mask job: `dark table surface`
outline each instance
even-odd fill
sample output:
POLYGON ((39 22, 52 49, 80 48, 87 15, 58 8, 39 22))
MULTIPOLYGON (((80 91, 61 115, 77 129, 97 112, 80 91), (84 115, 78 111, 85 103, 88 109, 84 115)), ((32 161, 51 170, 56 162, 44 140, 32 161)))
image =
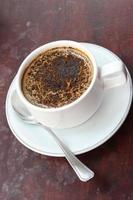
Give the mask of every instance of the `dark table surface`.
POLYGON ((74 172, 64 158, 55 158, 40 155, 29 150, 17 141, 11 132, 8 126, 5 115, 5 100, 8 88, 23 59, 35 48, 43 44, 54 40, 67 39, 86 42, 96 43, 110 49, 118 55, 126 64, 132 76, 133 74, 133 0, 41 0, 29 0, 25 1, 11 0, 0 0, 0 114, 0 200, 92 200, 133 200, 133 158, 132 154, 133 150, 133 106, 126 120, 117 133, 107 142, 100 147, 88 153, 78 156, 82 162, 95 171, 96 175, 92 180, 86 183, 79 181, 74 172))

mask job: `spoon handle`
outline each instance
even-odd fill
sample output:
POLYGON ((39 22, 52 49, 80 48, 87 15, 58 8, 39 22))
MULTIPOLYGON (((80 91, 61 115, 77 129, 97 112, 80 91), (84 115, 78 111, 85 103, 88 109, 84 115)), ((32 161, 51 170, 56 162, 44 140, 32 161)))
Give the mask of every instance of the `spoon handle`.
POLYGON ((42 124, 40 125, 47 130, 54 138, 57 143, 60 147, 64 153, 65 156, 71 166, 81 181, 85 182, 89 180, 94 177, 94 172, 92 171, 79 160, 69 149, 57 136, 50 128, 46 127, 42 124))

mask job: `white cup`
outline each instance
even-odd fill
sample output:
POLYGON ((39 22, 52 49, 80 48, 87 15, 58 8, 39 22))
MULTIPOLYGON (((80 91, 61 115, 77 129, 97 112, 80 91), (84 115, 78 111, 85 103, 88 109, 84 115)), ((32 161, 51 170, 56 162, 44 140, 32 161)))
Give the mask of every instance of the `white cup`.
POLYGON ((35 118, 38 121, 49 127, 54 128, 67 128, 76 126, 83 123, 91 117, 97 110, 101 103, 103 98, 104 90, 105 90, 125 84, 126 80, 126 71, 123 62, 119 61, 112 63, 106 65, 99 68, 96 63, 95 59, 91 53, 84 47, 79 43, 74 41, 64 40, 60 40, 62 41, 57 41, 46 44, 36 49, 27 56, 20 66, 16 78, 16 89, 19 96, 21 100, 30 112, 35 118), (27 100, 23 94, 21 86, 22 78, 23 74, 25 70, 34 59, 40 54, 47 50, 56 47, 71 47, 76 48, 83 52, 90 58, 93 65, 93 71, 94 69, 93 77, 91 83, 86 91, 77 99, 71 103, 58 108, 43 108, 36 106, 32 104, 27 100))

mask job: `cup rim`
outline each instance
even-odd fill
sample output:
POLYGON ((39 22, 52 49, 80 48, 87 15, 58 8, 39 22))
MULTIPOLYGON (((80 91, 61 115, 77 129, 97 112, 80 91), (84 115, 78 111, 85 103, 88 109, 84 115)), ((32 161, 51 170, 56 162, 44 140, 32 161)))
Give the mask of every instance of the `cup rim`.
POLYGON ((57 40, 59 41, 55 41, 47 43, 37 48, 30 53, 23 61, 20 66, 16 76, 16 89, 19 96, 22 101, 27 107, 34 108, 34 110, 43 111, 41 110, 48 112, 53 112, 62 111, 72 107, 79 103, 80 101, 84 99, 91 90, 95 82, 97 77, 98 71, 95 59, 93 55, 81 44, 78 42, 70 40, 57 40), (47 50, 56 47, 71 47, 79 49, 81 51, 87 55, 90 59, 92 63, 93 67, 93 77, 89 86, 83 93, 81 96, 72 102, 68 104, 64 105, 60 107, 52 107, 48 108, 42 107, 37 106, 29 102, 24 95, 22 91, 21 86, 22 76, 26 68, 38 55, 47 50))

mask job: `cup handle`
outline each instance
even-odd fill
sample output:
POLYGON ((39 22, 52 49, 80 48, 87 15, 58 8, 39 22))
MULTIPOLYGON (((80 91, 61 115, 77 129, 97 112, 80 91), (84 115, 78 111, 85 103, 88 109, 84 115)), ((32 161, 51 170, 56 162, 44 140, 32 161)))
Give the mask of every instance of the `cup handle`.
POLYGON ((127 80, 127 74, 125 66, 123 62, 121 61, 114 61, 116 62, 112 62, 101 67, 100 73, 100 77, 103 83, 104 89, 110 89, 114 87, 120 86, 125 84, 127 80))

